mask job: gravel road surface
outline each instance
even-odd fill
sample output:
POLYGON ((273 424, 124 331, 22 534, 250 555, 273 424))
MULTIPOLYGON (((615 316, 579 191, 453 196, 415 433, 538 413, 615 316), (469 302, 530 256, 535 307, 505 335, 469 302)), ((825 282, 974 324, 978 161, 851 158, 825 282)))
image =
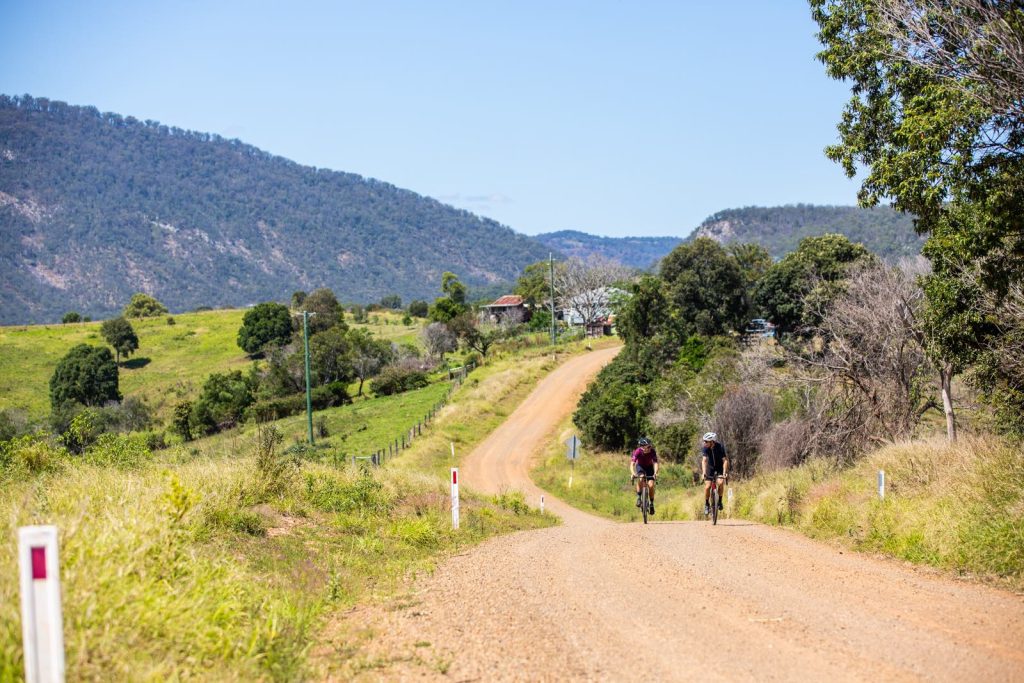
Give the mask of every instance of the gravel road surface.
MULTIPOLYGON (((374 634, 366 668, 345 674, 367 680, 529 681, 748 681, 1024 681, 1024 597, 892 561, 846 552, 787 531, 736 520, 722 520, 716 528, 705 522, 656 522, 649 525, 617 523, 588 515, 546 495, 547 508, 564 518, 560 527, 499 537, 448 561, 413 588, 409 599, 397 607, 364 609, 346 616, 348 628, 366 628, 374 634)), ((571 359, 549 375, 511 416, 467 458, 462 467, 462 484, 488 493, 517 488, 536 506, 541 492, 529 479, 530 459, 544 448, 560 421, 572 411, 585 386, 617 350, 610 349, 571 359)))

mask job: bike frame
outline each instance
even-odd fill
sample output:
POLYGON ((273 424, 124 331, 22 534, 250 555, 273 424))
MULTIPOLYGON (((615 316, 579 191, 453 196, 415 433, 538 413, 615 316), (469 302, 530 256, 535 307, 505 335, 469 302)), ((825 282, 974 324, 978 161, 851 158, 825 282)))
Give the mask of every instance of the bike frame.
POLYGON ((656 477, 649 477, 644 473, 632 475, 631 482, 639 479, 640 485, 641 508, 644 524, 648 523, 650 499, 650 490, 647 484, 648 481, 656 481, 656 477))

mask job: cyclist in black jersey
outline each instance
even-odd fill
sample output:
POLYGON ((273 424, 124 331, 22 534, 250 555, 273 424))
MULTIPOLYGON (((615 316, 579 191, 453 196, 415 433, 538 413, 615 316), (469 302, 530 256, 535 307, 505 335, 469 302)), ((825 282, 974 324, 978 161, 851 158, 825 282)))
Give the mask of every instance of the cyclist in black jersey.
POLYGON ((719 487, 719 496, 718 509, 723 510, 721 487, 728 475, 729 462, 724 445, 719 442, 716 432, 706 432, 703 437, 701 464, 702 477, 705 483, 705 502, 704 511, 705 515, 710 514, 710 499, 711 487, 713 483, 719 487))

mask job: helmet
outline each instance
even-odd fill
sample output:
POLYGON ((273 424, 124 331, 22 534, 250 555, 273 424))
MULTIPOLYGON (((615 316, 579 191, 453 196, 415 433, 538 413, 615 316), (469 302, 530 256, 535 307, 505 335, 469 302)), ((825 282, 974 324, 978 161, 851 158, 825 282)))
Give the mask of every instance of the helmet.
POLYGON ((643 437, 638 440, 638 446, 642 447, 647 446, 651 446, 652 444, 651 440, 649 438, 643 437))
POLYGON ((703 441, 712 441, 717 442, 717 434, 714 432, 708 432, 703 435, 703 441))

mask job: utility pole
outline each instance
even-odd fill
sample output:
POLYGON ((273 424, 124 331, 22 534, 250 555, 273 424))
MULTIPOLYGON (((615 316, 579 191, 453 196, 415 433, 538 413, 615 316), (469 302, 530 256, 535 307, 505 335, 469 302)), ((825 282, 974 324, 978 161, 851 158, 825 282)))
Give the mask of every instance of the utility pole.
POLYGON ((549 252, 550 293, 551 297, 551 328, 550 332, 551 336, 551 343, 553 347, 556 343, 555 305, 554 271, 553 264, 553 254, 549 252))
POLYGON ((314 443, 312 424, 311 391, 310 366, 309 341, 308 328, 308 320, 310 315, 308 311, 303 311, 304 352, 305 368, 306 402, 308 440, 311 447, 314 443))

